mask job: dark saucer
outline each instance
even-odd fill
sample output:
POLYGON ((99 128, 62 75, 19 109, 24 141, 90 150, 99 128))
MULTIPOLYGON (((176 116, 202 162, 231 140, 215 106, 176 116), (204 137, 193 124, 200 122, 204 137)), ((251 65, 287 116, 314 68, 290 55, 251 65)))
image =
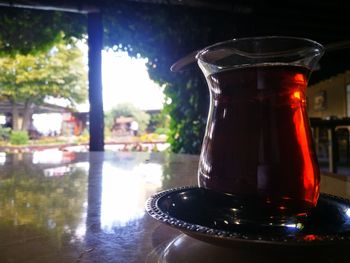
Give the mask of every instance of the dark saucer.
MULTIPOLYGON (((234 196, 227 195, 206 189, 197 187, 182 187, 161 192, 154 195, 147 201, 146 210, 153 218, 178 229, 187 234, 195 238, 218 245, 249 244, 259 245, 263 244, 274 245, 337 245, 350 243, 350 201, 337 197, 325 194, 321 194, 317 205, 307 217, 299 218, 290 218, 284 222, 278 221, 278 224, 264 220, 259 220, 260 211, 245 213, 239 210, 238 203, 234 196), (250 216, 253 220, 248 220, 250 216)), ((242 206, 241 210, 246 209, 242 206)))

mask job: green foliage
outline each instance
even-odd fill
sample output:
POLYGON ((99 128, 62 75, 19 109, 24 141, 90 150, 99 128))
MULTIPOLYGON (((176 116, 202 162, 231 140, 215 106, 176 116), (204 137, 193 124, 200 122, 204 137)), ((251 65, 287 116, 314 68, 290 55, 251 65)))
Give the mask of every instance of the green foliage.
POLYGON ((13 128, 16 130, 20 129, 24 130, 28 128, 33 106, 42 103, 45 97, 49 96, 69 99, 72 105, 76 102, 83 102, 87 96, 86 85, 87 79, 83 64, 81 51, 75 46, 76 38, 82 39, 86 33, 86 16, 64 12, 43 11, 0 7, 0 99, 12 102, 13 128), (15 105, 20 102, 25 106, 23 117, 22 127, 18 127, 18 111, 15 105))
MULTIPOLYGON (((34 55, 30 54, 26 55, 17 54, 13 56, 6 56, 0 57, 0 99, 10 101, 13 105, 13 112, 16 104, 20 103, 24 105, 24 115, 26 118, 21 128, 26 131, 32 111, 33 106, 42 104, 46 98, 50 97, 57 98, 64 98, 70 102, 70 106, 74 107, 78 103, 84 102, 87 97, 87 74, 83 60, 83 53, 74 43, 67 45, 62 41, 54 46, 49 52, 41 52, 34 55)), ((17 126, 17 117, 13 113, 14 123, 14 129, 20 129, 17 126)))
POLYGON ((135 121, 139 124, 139 131, 143 132, 147 128, 150 118, 149 114, 137 108, 133 105, 129 103, 121 103, 123 104, 119 104, 113 108, 110 112, 106 114, 106 125, 111 125, 108 127, 112 128, 115 119, 121 117, 133 117, 135 121))
POLYGON ((52 97, 69 99, 72 103, 83 102, 87 97, 87 74, 83 62, 83 55, 79 48, 72 44, 68 46, 61 42, 48 52, 42 52, 35 55, 22 55, 18 54, 13 57, 7 56, 0 58, 0 97, 4 98, 12 102, 27 102, 42 103, 45 98, 49 96, 52 97))
POLYGON ((29 138, 28 133, 25 131, 12 131, 10 137, 10 143, 13 145, 23 145, 28 144, 29 138))
POLYGON ((82 38, 86 31, 86 16, 78 14, 63 12, 42 11, 16 8, 8 8, 0 7, 0 56, 6 55, 25 54, 47 51, 55 44, 63 40, 67 43, 71 42, 72 37, 78 38, 82 38))
POLYGON ((166 90, 166 94, 172 99, 172 103, 166 106, 165 110, 168 112, 171 117, 170 128, 169 141, 171 145, 171 150, 175 152, 198 154, 201 148, 202 141, 204 134, 209 104, 209 96, 207 87, 197 69, 192 69, 185 73, 189 74, 193 73, 193 75, 187 79, 180 79, 185 81, 183 82, 178 81, 171 84, 169 86, 166 90))
POLYGON ((9 140, 11 131, 11 128, 1 127, 0 125, 0 140, 6 141, 9 140))
POLYGON ((157 134, 161 135, 162 134, 166 134, 164 135, 169 134, 170 130, 168 128, 164 128, 160 127, 156 129, 155 132, 157 134))
POLYGON ((151 115, 150 121, 148 127, 149 127, 149 131, 153 131, 158 134, 169 134, 170 130, 170 117, 165 111, 161 111, 161 112, 157 114, 151 115))
MULTIPOLYGON (((208 89, 201 72, 196 65, 191 65, 185 71, 177 73, 170 72, 170 66, 180 58, 194 51, 214 43, 239 36, 239 33, 234 25, 242 18, 228 13, 203 9, 197 9, 181 6, 156 5, 115 1, 109 1, 108 8, 104 10, 105 39, 105 45, 116 50, 120 49, 128 51, 130 55, 136 56, 140 54, 149 59, 148 66, 150 77, 158 83, 165 86, 164 94, 173 101, 165 107, 165 112, 171 117, 169 142, 171 143, 171 150, 175 152, 194 153, 199 153, 204 133, 209 105, 208 89)), ((249 33, 248 29, 245 34, 249 33)))

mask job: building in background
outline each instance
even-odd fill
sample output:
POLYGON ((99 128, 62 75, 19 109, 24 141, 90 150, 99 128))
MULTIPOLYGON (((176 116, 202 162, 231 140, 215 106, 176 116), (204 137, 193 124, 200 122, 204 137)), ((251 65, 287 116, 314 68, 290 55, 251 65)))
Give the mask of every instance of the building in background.
POLYGON ((67 137, 72 136, 77 136, 82 135, 83 132, 87 129, 88 129, 89 121, 89 113, 87 112, 71 112, 63 114, 62 127, 62 135, 67 137))
POLYGON ((311 86, 307 90, 307 96, 308 114, 310 118, 341 118, 350 117, 350 71, 346 71, 345 73, 339 74, 328 79, 311 86))

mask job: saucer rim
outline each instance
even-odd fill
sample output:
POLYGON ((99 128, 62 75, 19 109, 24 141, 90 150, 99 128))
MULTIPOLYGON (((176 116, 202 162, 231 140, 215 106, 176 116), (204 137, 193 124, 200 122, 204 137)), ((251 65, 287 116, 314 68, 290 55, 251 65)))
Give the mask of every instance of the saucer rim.
MULTIPOLYGON (((160 208, 158 204, 158 201, 165 196, 186 190, 187 191, 199 189, 207 190, 197 186, 182 186, 161 191, 152 195, 146 202, 145 208, 148 214, 154 219, 171 227, 175 228, 192 237, 207 242, 211 242, 224 244, 229 242, 230 244, 235 243, 243 244, 286 245, 290 246, 301 245, 324 245, 338 243, 346 243, 350 242, 350 231, 346 231, 338 233, 328 234, 305 234, 301 233, 296 235, 275 235, 247 234, 238 231, 236 232, 225 230, 216 229, 206 226, 197 224, 193 224, 169 215, 160 208), (317 238, 311 237, 312 236, 317 236, 317 238)), ((337 201, 350 204, 350 200, 345 198, 321 192, 320 197, 337 201)))

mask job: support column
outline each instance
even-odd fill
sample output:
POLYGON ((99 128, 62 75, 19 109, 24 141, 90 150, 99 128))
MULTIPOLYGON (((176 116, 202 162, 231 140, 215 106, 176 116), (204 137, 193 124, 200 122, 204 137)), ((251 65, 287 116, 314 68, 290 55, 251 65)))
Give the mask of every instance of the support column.
POLYGON ((90 112, 89 116, 90 128, 89 127, 90 135, 90 140, 89 144, 90 148, 90 151, 104 151, 104 115, 103 110, 102 87, 102 78, 101 65, 102 59, 101 57, 103 33, 103 29, 101 13, 98 12, 88 13, 88 44, 89 48, 88 55, 89 63, 88 61, 89 69, 89 94, 90 112))

